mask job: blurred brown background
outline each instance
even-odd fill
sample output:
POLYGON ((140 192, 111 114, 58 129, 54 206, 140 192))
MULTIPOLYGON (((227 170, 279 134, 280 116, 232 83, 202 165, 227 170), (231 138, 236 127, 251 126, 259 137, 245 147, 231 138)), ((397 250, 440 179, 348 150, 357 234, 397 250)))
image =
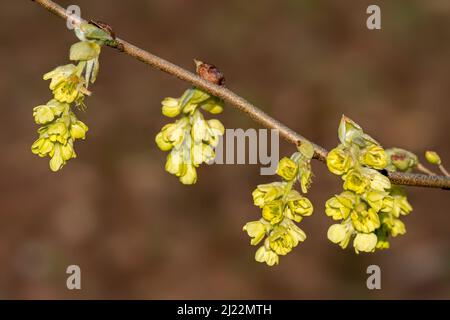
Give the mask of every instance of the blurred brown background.
MULTIPOLYGON (((29 152, 36 135, 31 108, 50 99, 49 83, 42 80, 42 74, 68 61, 69 46, 77 40, 61 20, 30 1, 7 1, 2 5, 0 99, 2 112, 0 174, 0 298, 141 298, 148 299, 247 298, 293 299, 316 298, 388 298, 450 298, 450 193, 442 190, 409 188, 410 201, 416 210, 404 219, 408 233, 392 241, 390 250, 367 255, 355 255, 351 249, 344 251, 326 239, 326 230, 332 222, 324 213, 324 201, 341 188, 340 181, 316 161, 313 166, 316 175, 310 197, 315 205, 315 214, 301 223, 309 238, 272 269, 253 260, 255 249, 241 228, 247 221, 258 219, 260 211, 252 205, 251 192, 257 184, 273 181, 276 177, 260 176, 258 165, 227 165, 203 166, 199 171, 199 182, 194 186, 186 188, 164 170, 165 154, 155 147, 154 136, 168 120, 160 114, 160 100, 167 96, 179 96, 189 85, 108 48, 103 49, 99 79, 92 88, 94 95, 87 99, 88 111, 80 116, 90 127, 87 140, 76 144, 78 157, 57 174, 49 172, 48 159, 41 159, 29 152), (76 264, 82 268, 82 291, 66 290, 66 266, 76 264), (366 267, 376 263, 382 268, 382 290, 369 291, 366 287, 366 267)), ((60 5, 79 4, 84 18, 94 18, 110 23, 120 37, 182 66, 193 69, 192 58, 199 58, 218 65, 226 74, 228 86, 295 130, 328 149, 337 144, 337 125, 343 112, 352 118, 386 147, 400 146, 421 154, 427 149, 436 149, 450 166, 449 132, 450 70, 450 2, 446 0, 414 1, 255 0, 203 1, 184 0, 116 1, 60 1, 60 5), (368 4, 379 4, 382 11, 382 31, 370 31, 365 27, 368 4)), ((229 105, 220 118, 228 128, 255 128, 255 123, 229 105)), ((283 141, 281 155, 290 155, 294 148, 283 141)))

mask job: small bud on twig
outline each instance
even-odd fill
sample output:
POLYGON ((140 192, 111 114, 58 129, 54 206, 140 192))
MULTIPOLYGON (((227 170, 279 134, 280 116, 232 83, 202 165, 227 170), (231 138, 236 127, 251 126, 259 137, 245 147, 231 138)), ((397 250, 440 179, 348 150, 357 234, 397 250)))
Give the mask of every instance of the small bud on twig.
POLYGON ((225 78, 223 73, 215 66, 211 64, 205 63, 201 61, 194 59, 194 61, 196 65, 196 73, 203 79, 218 85, 223 86, 224 86, 225 82, 225 78))

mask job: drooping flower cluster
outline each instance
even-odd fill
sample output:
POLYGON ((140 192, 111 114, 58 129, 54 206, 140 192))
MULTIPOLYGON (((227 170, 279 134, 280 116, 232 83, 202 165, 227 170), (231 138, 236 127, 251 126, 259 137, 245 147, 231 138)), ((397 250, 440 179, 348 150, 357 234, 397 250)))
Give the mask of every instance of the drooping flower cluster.
POLYGON ((36 124, 41 125, 38 131, 39 137, 33 144, 31 148, 33 153, 43 157, 50 156, 50 167, 52 171, 58 171, 71 159, 77 157, 74 148, 74 140, 79 139, 84 139, 88 128, 85 124, 78 119, 71 108, 71 104, 84 109, 84 97, 91 94, 88 88, 89 83, 95 83, 99 68, 99 57, 101 46, 106 41, 112 41, 112 37, 106 32, 88 23, 83 23, 74 30, 81 41, 71 45, 69 58, 76 63, 60 66, 42 76, 44 80, 51 80, 49 86, 54 98, 43 105, 39 105, 33 109, 33 114, 36 124))
POLYGON ((221 113, 223 109, 223 101, 197 88, 190 88, 179 98, 165 98, 162 102, 162 114, 171 118, 181 116, 175 122, 165 125, 157 135, 155 140, 159 148, 163 151, 169 151, 166 162, 165 169, 170 173, 178 177, 181 183, 189 185, 197 182, 197 173, 196 169, 200 164, 212 161, 215 157, 215 153, 214 148, 219 144, 219 139, 224 133, 224 127, 220 121, 216 119, 205 120, 200 108, 213 114, 221 113))
POLYGON ((285 255, 292 251, 298 244, 306 239, 306 235, 304 231, 297 226, 294 222, 299 222, 306 216, 310 216, 313 212, 313 206, 309 199, 300 194, 299 192, 293 189, 294 184, 299 180, 303 193, 306 193, 310 185, 312 175, 310 162, 314 154, 313 146, 309 142, 304 142, 299 148, 299 152, 294 153, 290 158, 285 157, 279 161, 277 173, 284 181, 260 185, 252 193, 254 204, 262 209, 262 216, 261 220, 248 222, 242 229, 252 238, 250 244, 256 246, 265 238, 263 245, 256 251, 255 258, 256 261, 272 266, 278 264, 280 255, 285 255))
MULTIPOLYGON (((333 196, 326 203, 325 213, 335 220, 340 220, 340 224, 333 224, 328 230, 328 239, 345 249, 354 235, 353 244, 356 253, 363 252, 373 252, 376 248, 380 249, 389 248, 388 236, 403 235, 407 231, 399 216, 410 214, 412 208, 400 187, 391 185, 389 179, 377 170, 386 169, 389 164, 391 170, 396 170, 398 163, 393 164, 382 147, 368 135, 364 133, 361 127, 343 115, 338 132, 340 143, 336 148, 330 151, 327 157, 327 166, 331 172, 342 177, 344 190, 341 194, 333 196)), ((413 164, 400 164, 405 170, 413 164)), ((408 161, 414 157, 408 157, 408 161)))

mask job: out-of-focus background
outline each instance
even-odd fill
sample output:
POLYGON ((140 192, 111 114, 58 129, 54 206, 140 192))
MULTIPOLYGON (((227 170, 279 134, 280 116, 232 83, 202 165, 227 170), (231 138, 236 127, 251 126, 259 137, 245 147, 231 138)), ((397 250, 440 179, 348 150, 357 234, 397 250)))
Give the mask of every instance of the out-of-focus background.
MULTIPOLYGON (((29 151, 37 130, 32 117, 32 108, 49 100, 48 82, 42 81, 42 75, 56 66, 68 63, 69 46, 77 40, 62 20, 30 1, 8 1, 1 8, 0 51, 1 70, 0 83, 1 125, 0 190, 0 298, 141 298, 145 299, 250 298, 260 299, 349 298, 450 298, 450 192, 441 190, 408 188, 409 198, 415 210, 405 219, 407 234, 392 240, 390 250, 369 254, 355 255, 351 248, 345 251, 327 241, 326 232, 332 220, 324 215, 324 201, 341 189, 340 180, 317 161, 313 165, 315 180, 309 195, 315 205, 315 213, 300 224, 309 238, 273 268, 254 262, 254 251, 241 227, 248 221, 258 219, 261 211, 252 205, 251 193, 257 184, 274 181, 276 177, 259 175, 259 165, 218 165, 200 167, 198 184, 186 188, 164 170, 165 154, 156 148, 154 137, 163 125, 171 121, 160 114, 160 101, 167 96, 179 96, 189 85, 109 48, 102 50, 100 74, 92 89, 94 94, 86 100, 88 109, 81 117, 90 127, 87 139, 76 144, 78 156, 57 173, 50 172, 47 159, 40 159, 29 151), (82 291, 69 291, 66 287, 66 266, 78 264, 82 271, 82 291), (382 289, 371 291, 366 288, 366 268, 372 264, 380 265, 382 274, 382 289)), ((386 147, 400 146, 422 155, 427 148, 437 150, 450 166, 449 130, 450 72, 450 2, 446 0, 414 1, 255 0, 201 1, 173 0, 59 1, 60 5, 78 4, 82 9, 82 16, 109 22, 120 37, 184 67, 193 69, 192 58, 198 58, 218 65, 226 75, 228 86, 295 130, 328 149, 337 144, 337 125, 342 114, 349 116, 386 147), (382 31, 369 31, 366 27, 366 8, 371 4, 380 4, 382 12, 382 31)), ((227 128, 259 128, 248 117, 228 105, 220 118, 227 128)), ((290 155, 295 149, 282 141, 280 155, 290 155)))

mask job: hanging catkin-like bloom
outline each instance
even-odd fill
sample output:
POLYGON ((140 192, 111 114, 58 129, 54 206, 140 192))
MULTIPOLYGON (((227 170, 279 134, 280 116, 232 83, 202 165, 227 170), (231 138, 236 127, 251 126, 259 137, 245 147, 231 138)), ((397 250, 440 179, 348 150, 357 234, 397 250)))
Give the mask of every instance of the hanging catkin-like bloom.
POLYGON ((290 158, 285 157, 280 160, 277 169, 277 174, 284 180, 280 182, 259 185, 252 193, 254 204, 260 208, 262 217, 260 220, 248 222, 243 228, 251 239, 250 244, 256 246, 265 238, 263 245, 255 252, 255 260, 271 266, 275 265, 279 263, 279 257, 290 253, 298 244, 306 239, 306 234, 294 222, 300 222, 304 217, 309 216, 313 213, 313 206, 309 199, 292 188, 296 182, 300 183, 302 191, 306 194, 311 182, 311 171, 310 162, 313 156, 314 152, 313 146, 308 142, 304 142, 299 148, 299 152, 294 153, 290 158))
POLYGON ((356 253, 363 252, 373 252, 376 248, 380 249, 389 248, 388 237, 400 235, 406 232, 404 224, 400 221, 399 217, 410 213, 412 209, 400 187, 392 186, 388 178, 378 171, 383 169, 396 170, 399 166, 405 171, 415 164, 414 156, 408 152, 400 149, 391 149, 388 153, 373 139, 362 131, 361 127, 348 118, 344 116, 341 121, 338 132, 340 143, 336 148, 330 151, 327 157, 327 166, 331 172, 341 176, 344 181, 343 185, 344 191, 340 194, 334 196, 327 201, 325 207, 325 214, 341 223, 330 226, 327 233, 329 240, 345 249, 353 236, 353 245, 356 253), (405 156, 400 160, 399 153, 405 156))
POLYGON ((157 135, 155 139, 156 143, 161 150, 169 152, 166 162, 166 171, 178 177, 181 183, 186 184, 194 184, 197 180, 197 168, 203 163, 207 163, 215 159, 215 154, 214 148, 218 145, 219 139, 224 133, 224 128, 222 124, 219 120, 215 119, 206 120, 200 110, 204 110, 214 114, 220 113, 223 109, 223 101, 197 88, 190 88, 179 98, 165 98, 162 102, 162 113, 169 118, 180 116, 175 122, 165 125, 157 135))
POLYGON ((36 123, 41 126, 38 130, 39 137, 33 144, 31 148, 33 153, 43 157, 50 156, 50 170, 59 171, 69 160, 76 157, 74 146, 75 139, 84 139, 89 128, 78 119, 71 106, 72 103, 79 108, 85 108, 84 97, 91 94, 88 88, 89 83, 94 83, 98 74, 101 45, 114 41, 110 34, 96 26, 87 23, 83 23, 75 28, 75 32, 81 41, 71 45, 69 58, 76 63, 59 66, 42 76, 44 80, 50 80, 49 87, 54 97, 47 104, 38 106, 33 109, 33 116, 36 123))
MULTIPOLYGON (((194 87, 186 90, 180 98, 175 98, 169 97, 162 100, 162 114, 170 118, 179 117, 175 122, 165 125, 157 135, 155 139, 156 143, 161 150, 169 152, 166 161, 165 167, 166 171, 178 177, 181 183, 188 185, 195 184, 197 180, 197 168, 203 163, 208 163, 215 159, 215 153, 214 148, 218 145, 220 137, 224 134, 225 129, 221 122, 216 119, 205 119, 201 110, 207 111, 212 114, 218 114, 222 112, 224 104, 222 100, 209 94, 198 88, 194 87)), ((197 72, 201 76, 209 81, 219 84, 223 84, 223 75, 213 66, 195 60, 197 67, 197 72)))

